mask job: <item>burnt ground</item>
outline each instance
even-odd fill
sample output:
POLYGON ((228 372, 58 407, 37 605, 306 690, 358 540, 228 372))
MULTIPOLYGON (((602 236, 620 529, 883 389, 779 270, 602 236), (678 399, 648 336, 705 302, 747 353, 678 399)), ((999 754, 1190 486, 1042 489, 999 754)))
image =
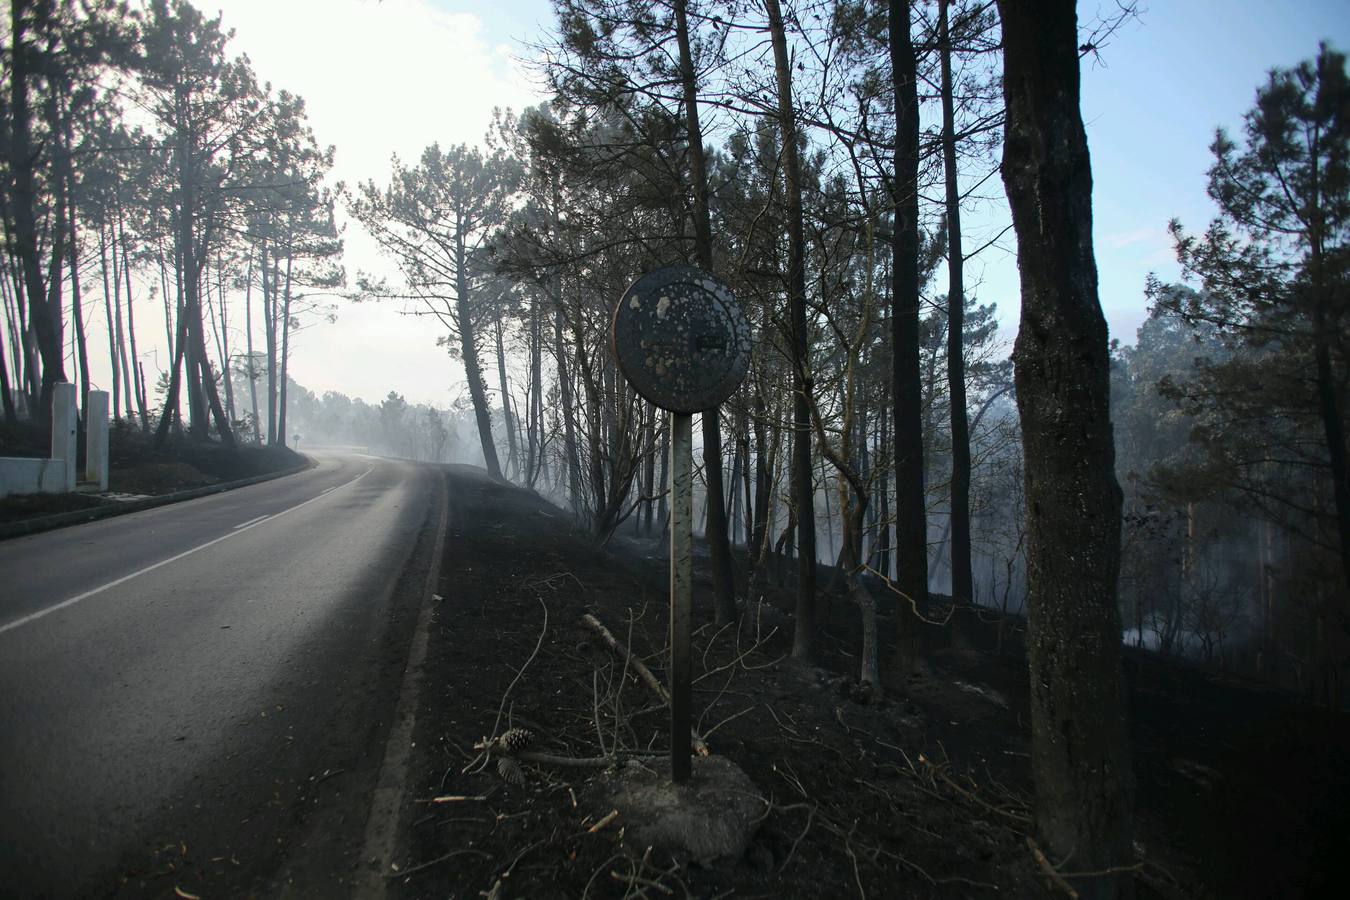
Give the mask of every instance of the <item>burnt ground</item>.
POLYGON ((155 495, 164 494, 262 475, 296 466, 304 459, 288 447, 240 444, 231 450, 215 442, 197 443, 184 439, 172 440, 163 448, 155 448, 151 439, 133 431, 113 432, 110 441, 110 489, 121 493, 155 495))
MULTIPOLYGON (((1004 620, 1001 649, 994 620, 970 629, 973 650, 957 655, 936 626, 925 636, 931 673, 899 679, 891 665, 882 702, 862 705, 851 690, 859 639, 857 614, 839 598, 831 603, 814 668, 791 663, 791 591, 775 586, 745 612, 738 630, 713 628, 705 561, 695 585, 695 715, 713 750, 739 763, 767 799, 764 820, 744 859, 709 867, 652 853, 626 839, 622 818, 591 830, 611 810, 600 798, 608 774, 596 769, 525 765, 519 784, 475 763, 474 743, 514 725, 536 733, 533 749, 561 756, 592 757, 600 753, 596 720, 607 744, 623 752, 667 748, 665 709, 579 621, 592 612, 662 675, 666 589, 665 548, 657 541, 619 538, 599 550, 558 510, 527 490, 491 482, 474 469, 457 468, 451 477, 451 515, 443 568, 446 597, 437 603, 421 691, 414 760, 405 810, 405 857, 390 878, 393 895, 407 897, 833 896, 978 897, 1064 896, 1050 884, 1028 845, 1030 798, 1027 677, 1018 621, 1004 620)), ((1137 841, 1143 862, 1136 876, 1139 897, 1350 896, 1350 718, 1281 694, 1135 653, 1126 660, 1138 802, 1137 841)), ((894 631, 893 611, 883 598, 882 634, 894 631)))
MULTIPOLYGON (((249 444, 230 449, 213 442, 201 444, 182 439, 171 439, 165 447, 155 448, 152 437, 118 423, 110 429, 109 452, 109 490, 124 495, 158 496, 261 475, 294 467, 304 460, 300 455, 285 447, 259 447, 249 444)), ((14 496, 0 499, 0 523, 4 523, 98 507, 110 502, 85 493, 14 496)), ((46 456, 49 451, 47 433, 22 422, 18 427, 0 426, 0 456, 46 456)), ((80 461, 84 458, 84 444, 82 439, 78 449, 80 461)))

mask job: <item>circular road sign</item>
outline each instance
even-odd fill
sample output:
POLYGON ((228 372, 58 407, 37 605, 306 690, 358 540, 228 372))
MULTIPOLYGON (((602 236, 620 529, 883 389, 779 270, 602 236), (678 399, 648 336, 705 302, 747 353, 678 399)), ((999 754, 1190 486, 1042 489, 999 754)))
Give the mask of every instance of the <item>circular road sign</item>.
POLYGON ((639 394, 657 406, 673 412, 692 413, 712 409, 732 394, 743 381, 750 362, 749 327, 730 289, 718 279, 690 266, 669 266, 642 275, 623 294, 614 312, 611 335, 613 350, 621 371, 639 394))

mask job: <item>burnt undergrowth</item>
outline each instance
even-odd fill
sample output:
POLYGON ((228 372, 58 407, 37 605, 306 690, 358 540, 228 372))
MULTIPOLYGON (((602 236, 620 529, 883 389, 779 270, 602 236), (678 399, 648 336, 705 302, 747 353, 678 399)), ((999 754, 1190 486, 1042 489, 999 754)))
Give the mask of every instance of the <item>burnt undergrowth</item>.
MULTIPOLYGON (((1073 861, 1046 859, 1033 841, 1027 675, 1018 622, 983 613, 964 624, 961 652, 950 646, 947 627, 925 626, 925 674, 902 674, 891 664, 895 605, 879 591, 884 679, 880 698, 856 685, 860 637, 857 610, 836 596, 827 604, 814 665, 791 661, 791 585, 770 584, 733 626, 714 627, 710 584, 696 571, 694 712, 698 734, 748 773, 766 799, 757 835, 742 859, 709 865, 662 855, 627 839, 625 821, 602 801, 610 764, 665 766, 667 706, 637 671, 639 659, 663 679, 667 588, 664 548, 658 541, 620 537, 597 549, 563 512, 528 492, 463 468, 453 471, 442 598, 437 602, 418 718, 417 754, 406 810, 406 855, 388 875, 400 896, 577 897, 1068 896, 1073 861), (601 640, 588 615, 608 629, 618 649, 601 640)), ((1344 885, 1348 788, 1338 778, 1350 739, 1345 716, 1132 652, 1125 659, 1138 797, 1136 886, 1141 897, 1321 895, 1344 885), (1272 753, 1300 762, 1271 781, 1272 753)))

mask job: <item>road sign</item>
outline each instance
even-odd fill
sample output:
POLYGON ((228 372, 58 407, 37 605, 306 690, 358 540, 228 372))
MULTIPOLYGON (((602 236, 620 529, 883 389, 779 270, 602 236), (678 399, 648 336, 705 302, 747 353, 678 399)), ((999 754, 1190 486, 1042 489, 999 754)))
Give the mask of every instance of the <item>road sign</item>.
POLYGON ((638 278, 624 293, 615 309, 611 334, 613 350, 621 371, 639 394, 657 406, 673 412, 692 413, 715 408, 738 388, 747 373, 750 359, 749 327, 730 289, 718 279, 690 266, 673 266, 652 271, 638 278))
POLYGON ((670 694, 671 775, 676 785, 690 780, 692 663, 690 658, 692 586, 692 413, 713 410, 739 387, 747 372, 750 359, 749 328, 730 289, 718 279, 689 266, 660 268, 637 279, 621 297, 614 314, 611 335, 613 351, 621 371, 639 394, 657 406, 670 411, 671 484, 670 655, 668 671, 670 694))

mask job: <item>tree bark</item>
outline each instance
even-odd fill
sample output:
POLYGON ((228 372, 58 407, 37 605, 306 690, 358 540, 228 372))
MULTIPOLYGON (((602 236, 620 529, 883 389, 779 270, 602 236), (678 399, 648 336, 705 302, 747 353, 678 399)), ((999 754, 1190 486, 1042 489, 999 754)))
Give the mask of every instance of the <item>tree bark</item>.
MULTIPOLYGON (((896 497, 896 584, 922 610, 928 601, 927 537, 920 351, 920 319, 918 179, 920 131, 916 60, 910 34, 911 9, 909 0, 890 0, 888 21, 897 128, 892 186, 895 214, 892 242, 892 309, 893 385, 896 497)), ((918 621, 909 611, 911 605, 902 602, 897 618, 897 657, 903 669, 919 667, 918 621)))
MULTIPOLYGON (((1115 478, 1113 435, 1109 412, 1109 363, 1106 326, 1099 304, 1093 251, 1090 158, 1080 113, 1077 26, 1074 0, 1047 0, 1039 4, 999 0, 1005 45, 1004 86, 1007 115, 1003 176, 1017 236, 1022 295, 1021 320, 1014 353, 1015 381, 1023 434, 1027 514, 1032 747, 1037 804, 1036 828, 1046 852, 1068 871, 1098 871, 1132 864, 1132 780, 1121 691, 1121 626, 1116 594, 1119 565, 1122 495, 1115 478)), ((1068 880, 1087 899, 1132 896, 1131 872, 1068 880)))
POLYGON ((814 506, 814 481, 811 463, 810 415, 808 393, 813 389, 808 369, 808 342, 806 315, 805 242, 797 126, 792 96, 791 69, 787 51, 785 30, 779 0, 765 0, 774 53, 780 135, 783 143, 784 171, 789 246, 788 275, 789 316, 791 325, 794 407, 793 415, 792 490, 796 514, 797 560, 797 593, 793 653, 795 659, 807 661, 812 657, 816 626, 816 536, 814 506))
POLYGON ((231 354, 229 338, 228 308, 224 283, 224 267, 218 250, 215 269, 217 288, 217 300, 219 323, 219 350, 225 397, 225 410, 227 418, 232 424, 236 421, 237 415, 235 404, 232 373, 230 367, 231 354))
POLYGON ((533 488, 542 470, 542 462, 544 443, 542 373, 542 315, 537 298, 531 301, 531 317, 530 376, 532 411, 529 410, 528 441, 528 472, 527 485, 533 488))
MULTIPOLYGON (((100 273, 102 278, 107 332, 109 359, 109 366, 111 375, 112 413, 114 423, 121 419, 121 382, 119 375, 125 370, 125 366, 119 364, 119 355, 118 351, 121 329, 120 304, 115 318, 113 308, 113 284, 118 284, 115 271, 110 279, 106 232, 102 222, 99 223, 99 239, 100 273)), ((130 395, 127 403, 130 407, 130 395)))
POLYGON ((23 392, 26 410, 32 410, 37 403, 38 387, 35 358, 36 352, 32 345, 31 334, 28 328, 20 262, 13 255, 11 236, 14 230, 5 204, 0 204, 3 215, 6 238, 6 254, 0 258, 0 295, 3 299, 13 370, 14 390, 23 392))
POLYGON ((149 432, 149 413, 146 387, 137 349, 134 321, 134 307, 129 257, 122 211, 119 200, 118 211, 118 241, 122 255, 122 272, 126 287, 127 335, 130 347, 131 366, 134 388, 142 431, 149 432))
MULTIPOLYGON (((1337 592, 1350 598, 1350 456, 1347 452, 1345 422, 1332 365, 1331 338, 1327 321, 1328 289, 1322 285, 1322 262, 1320 249, 1314 255, 1314 277, 1317 282, 1313 308, 1315 382, 1318 411, 1327 445, 1339 542, 1339 551, 1346 591, 1337 592)), ((1343 625, 1350 624, 1350 613, 1345 613, 1343 625)))
POLYGON ((1347 452, 1344 418, 1332 365, 1331 340, 1327 316, 1331 290, 1325 283, 1323 264, 1322 212, 1319 206, 1314 215, 1315 228, 1311 236, 1313 248, 1311 266, 1314 292, 1313 309, 1315 384, 1318 410, 1327 446, 1339 543, 1340 558, 1344 582, 1343 589, 1328 592, 1326 615, 1329 621, 1328 642, 1332 659, 1329 671, 1342 673, 1330 678, 1328 702, 1334 708, 1341 708, 1344 689, 1342 678, 1350 659, 1350 456, 1347 452))
POLYGON ((947 301, 948 321, 947 361, 952 449, 952 467, 950 497, 952 596, 957 605, 969 606, 973 601, 973 581, 970 536, 970 493, 971 462, 964 359, 964 292, 961 220, 955 133, 951 41, 949 26, 949 0, 941 0, 939 7, 939 39, 941 63, 941 98, 943 117, 943 149, 945 177, 949 284, 947 301))
MULTIPOLYGON (((255 360, 252 328, 251 299, 253 267, 253 252, 250 246, 248 269, 245 285, 244 307, 245 311, 245 334, 247 361, 247 376, 249 384, 251 411, 255 445, 262 446, 262 431, 258 413, 256 360, 255 360)), ((266 278, 266 260, 264 251, 261 261, 262 278, 266 278)))
POLYGON ((268 421, 267 442, 269 446, 275 444, 277 431, 277 303, 277 284, 279 279, 278 264, 274 253, 269 269, 267 242, 265 238, 262 247, 262 282, 265 349, 267 360, 267 391, 268 421))
MULTIPOLYGON (((85 331, 82 307, 83 296, 79 270, 80 262, 77 223, 77 206, 74 168, 72 162, 74 135, 71 113, 69 107, 69 85, 62 79, 55 79, 51 87, 53 94, 49 102, 50 122, 56 153, 52 168, 60 175, 54 189, 63 194, 66 219, 66 239, 68 243, 68 261, 71 283, 71 317, 80 383, 78 409, 81 422, 86 419, 87 401, 90 383, 87 336, 85 331)), ((60 278, 59 270, 55 270, 55 278, 60 278)), ((58 200, 58 211, 62 206, 58 200)))
POLYGON ((741 459, 740 481, 742 486, 744 515, 742 532, 746 546, 748 559, 753 555, 752 539, 755 523, 752 493, 751 452, 749 421, 743 406, 739 418, 738 437, 741 459))
POLYGON ((469 390, 487 470, 494 479, 502 479, 502 473, 491 430, 490 412, 478 354, 475 332, 469 298, 469 288, 466 268, 468 263, 462 225, 456 232, 455 258, 458 330, 461 342, 461 349, 469 390))
POLYGON ((886 457, 890 448, 889 414, 884 402, 880 410, 879 448, 878 453, 884 455, 878 461, 881 471, 878 489, 878 515, 879 521, 878 534, 877 569, 888 578, 891 576, 891 533, 889 501, 891 469, 890 461, 886 457))
MULTIPOLYGON (((113 303, 115 320, 115 342, 117 350, 117 362, 119 366, 127 417, 131 419, 135 403, 136 392, 133 386, 132 366, 129 361, 127 348, 126 331, 124 325, 120 284, 120 271, 117 263, 116 248, 114 243, 112 250, 113 303)), ((114 370, 113 376, 114 384, 118 382, 118 371, 114 370)))
POLYGON ((580 507, 580 466, 574 424, 574 403, 571 379, 567 365, 563 331, 563 313, 560 299, 555 297, 554 326, 554 351, 559 383, 564 427, 564 454, 566 466, 569 502, 574 514, 580 507))
POLYGON ((12 426, 17 424, 17 411, 11 394, 9 374, 4 352, 3 339, 0 339, 0 401, 3 405, 3 411, 6 424, 12 426))
POLYGON ((657 509, 657 517, 661 525, 661 534, 664 536, 668 522, 668 515, 667 492, 669 484, 669 428, 660 428, 661 441, 659 453, 661 461, 660 470, 657 509))
POLYGON ((181 314, 186 318, 187 368, 191 421, 190 433, 197 440, 208 439, 208 413, 215 421, 218 435, 226 446, 234 447, 233 432, 218 395, 206 348, 201 304, 201 280, 209 250, 211 223, 209 207, 204 218, 203 236, 199 240, 196 231, 198 206, 202 201, 198 181, 200 173, 191 135, 188 131, 192 124, 185 109, 184 88, 178 86, 176 90, 177 122, 178 230, 176 251, 180 288, 183 298, 181 314))
MULTIPOLYGON (((53 385, 66 380, 59 301, 53 308, 44 285, 37 255, 36 196, 33 171, 37 156, 31 139, 32 114, 29 102, 29 78, 33 69, 32 52, 26 41, 30 0, 11 0, 11 131, 10 154, 11 203, 13 224, 12 252, 19 257, 31 324, 42 364, 41 383, 37 409, 31 413, 40 422, 50 422, 53 385)), ((64 241, 60 237, 65 225, 58 220, 52 246, 54 267, 58 280, 64 241)))
POLYGON ((156 447, 161 447, 166 444, 170 430, 178 414, 178 401, 184 362, 184 351, 187 344, 186 333, 187 324, 185 316, 180 310, 178 318, 170 378, 165 397, 164 407, 156 430, 155 443, 156 447))
POLYGON ((288 447, 287 438, 288 365, 289 353, 290 309, 292 297, 292 285, 293 247, 288 239, 285 285, 282 297, 280 369, 279 377, 278 418, 279 444, 288 447))
POLYGON ((494 316, 496 356, 504 422, 508 441, 508 453, 507 470, 511 478, 520 478, 521 469, 515 423, 511 414, 511 402, 505 360, 502 320, 500 310, 494 310, 494 316))
POLYGON ((639 517, 638 533, 648 536, 652 535, 655 503, 656 427, 656 420, 660 414, 655 406, 647 402, 645 406, 645 421, 643 431, 642 447, 646 448, 641 482, 642 486, 642 493, 645 497, 639 517))

